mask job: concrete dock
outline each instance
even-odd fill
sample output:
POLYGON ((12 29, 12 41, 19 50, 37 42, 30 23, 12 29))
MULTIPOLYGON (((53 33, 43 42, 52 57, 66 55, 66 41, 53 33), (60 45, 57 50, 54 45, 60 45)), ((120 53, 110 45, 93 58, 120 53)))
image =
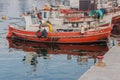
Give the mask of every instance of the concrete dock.
POLYGON ((95 65, 91 67, 88 71, 81 76, 78 80, 119 80, 120 78, 120 46, 115 46, 111 48, 104 56, 103 60, 102 61, 107 65, 103 67, 97 66, 95 66, 95 65))

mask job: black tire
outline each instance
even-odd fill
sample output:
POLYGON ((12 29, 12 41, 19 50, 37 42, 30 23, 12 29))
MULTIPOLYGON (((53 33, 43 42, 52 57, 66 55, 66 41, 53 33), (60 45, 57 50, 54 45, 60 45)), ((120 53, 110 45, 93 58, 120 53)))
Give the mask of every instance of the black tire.
POLYGON ((39 35, 40 31, 39 29, 37 32, 36 30, 36 35, 39 39, 41 37, 40 33, 39 35))

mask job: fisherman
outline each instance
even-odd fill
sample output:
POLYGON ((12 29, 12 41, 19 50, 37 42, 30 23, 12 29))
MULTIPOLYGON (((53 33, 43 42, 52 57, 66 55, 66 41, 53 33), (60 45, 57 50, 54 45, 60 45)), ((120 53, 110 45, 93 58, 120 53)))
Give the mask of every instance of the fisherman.
POLYGON ((36 34, 38 38, 43 37, 47 37, 47 33, 50 32, 52 32, 52 24, 48 21, 44 22, 46 21, 42 21, 41 26, 40 24, 39 29, 36 33, 36 34), (39 33, 40 32, 43 34, 39 35, 39 33))
POLYGON ((90 23, 85 21, 84 20, 84 24, 83 25, 85 30, 89 29, 90 25, 90 23))
POLYGON ((88 29, 90 29, 91 23, 90 21, 87 22, 88 26, 88 29))
POLYGON ((48 26, 47 28, 46 24, 42 24, 41 26, 41 30, 42 34, 41 37, 46 37, 47 35, 48 30, 49 32, 48 26))
POLYGON ((81 25, 81 35, 84 35, 85 29, 83 25, 81 25))

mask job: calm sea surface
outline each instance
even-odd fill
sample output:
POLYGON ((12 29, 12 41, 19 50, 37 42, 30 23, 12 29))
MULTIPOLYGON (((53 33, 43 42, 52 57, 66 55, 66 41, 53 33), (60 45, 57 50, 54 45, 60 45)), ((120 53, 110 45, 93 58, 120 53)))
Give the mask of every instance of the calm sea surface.
MULTIPOLYGON (((31 8, 33 4, 32 0, 0 0, 0 17, 5 16, 3 15, 7 16, 7 20, 5 21, 4 21, 0 19, 0 80, 76 80, 90 68, 96 61, 96 56, 99 55, 103 55, 108 51, 108 47, 107 46, 99 45, 76 45, 66 44, 68 45, 62 44, 58 44, 60 45, 54 44, 47 44, 37 43, 25 42, 14 40, 7 40, 6 37, 7 29, 7 25, 12 22, 16 22, 20 20, 16 18, 19 18, 21 13, 25 12, 28 8, 31 8)), ((38 0, 37 3, 37 7, 38 5, 40 9, 47 1, 42 0, 38 0)))

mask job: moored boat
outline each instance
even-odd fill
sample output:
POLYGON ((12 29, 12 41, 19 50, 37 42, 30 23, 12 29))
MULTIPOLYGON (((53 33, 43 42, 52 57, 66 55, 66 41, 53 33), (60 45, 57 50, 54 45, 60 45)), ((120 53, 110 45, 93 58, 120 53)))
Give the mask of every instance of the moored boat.
POLYGON ((111 32, 111 36, 118 37, 120 36, 120 14, 117 16, 113 17, 112 21, 113 25, 114 23, 112 31, 111 32))
POLYGON ((109 38, 111 30, 112 30, 112 26, 111 21, 112 15, 108 15, 104 16, 101 20, 95 20, 91 18, 89 22, 89 23, 86 21, 79 23, 77 23, 77 27, 74 27, 71 23, 69 24, 65 24, 61 21, 58 20, 59 22, 55 24, 52 24, 52 19, 48 21, 44 22, 42 22, 42 25, 38 20, 38 18, 34 16, 34 17, 30 15, 25 15, 24 18, 26 23, 26 27, 25 25, 24 29, 19 29, 19 26, 17 29, 16 25, 9 24, 8 27, 8 32, 6 37, 9 38, 17 38, 23 40, 31 41, 36 42, 40 42, 57 43, 89 43, 94 42, 107 41, 108 37, 109 38))
POLYGON ((20 29, 18 29, 11 25, 8 25, 8 31, 7 38, 17 38, 22 40, 26 40, 36 42, 43 42, 58 43, 87 43, 91 42, 106 41, 110 35, 110 33, 112 29, 112 24, 108 24, 104 26, 100 25, 101 26, 103 27, 101 27, 97 26, 96 28, 92 28, 88 29, 85 31, 84 30, 84 34, 82 34, 80 28, 75 29, 77 28, 60 29, 62 28, 55 29, 55 31, 50 32, 49 30, 48 32, 44 29, 43 31, 37 30, 39 31, 31 31, 20 29))
MULTIPOLYGON (((41 14, 42 18, 43 19, 39 22, 38 18, 39 18, 38 16, 31 14, 24 15, 24 16, 26 23, 25 29, 22 29, 16 28, 16 25, 9 24, 8 27, 7 39, 8 38, 17 38, 23 40, 37 42, 57 43, 89 43, 96 42, 107 41, 110 35, 110 33, 112 29, 113 24, 111 22, 112 16, 111 12, 110 14, 105 14, 105 16, 103 16, 103 12, 102 14, 101 11, 102 10, 97 10, 97 11, 96 16, 98 18, 93 18, 89 16, 90 17, 85 17, 85 15, 82 19, 80 15, 82 15, 85 13, 77 10, 65 11, 67 10, 65 10, 61 13, 59 13, 59 8, 58 9, 54 9, 48 6, 46 6, 42 12, 44 14, 41 14), (80 20, 83 19, 83 21, 79 22, 73 21, 73 23, 69 23, 65 24, 64 21, 64 19, 65 15, 60 17, 60 16, 57 16, 58 14, 62 15, 61 14, 76 13, 80 12, 79 18, 77 18, 77 20, 80 19, 80 20), (102 15, 98 15, 97 14, 98 13, 101 13, 102 15)), ((76 20, 75 16, 74 18, 73 16, 72 20, 76 20)))

